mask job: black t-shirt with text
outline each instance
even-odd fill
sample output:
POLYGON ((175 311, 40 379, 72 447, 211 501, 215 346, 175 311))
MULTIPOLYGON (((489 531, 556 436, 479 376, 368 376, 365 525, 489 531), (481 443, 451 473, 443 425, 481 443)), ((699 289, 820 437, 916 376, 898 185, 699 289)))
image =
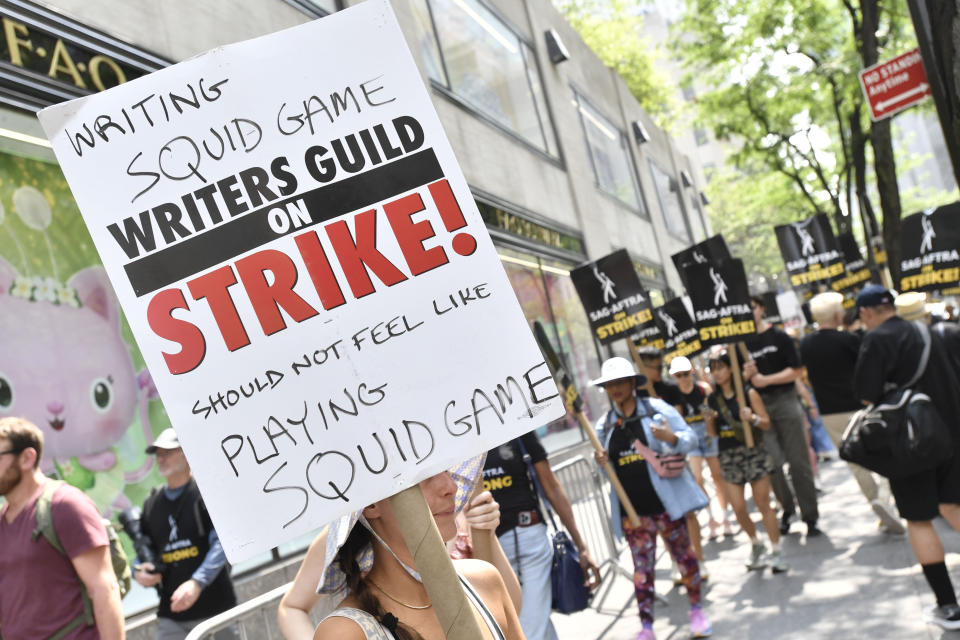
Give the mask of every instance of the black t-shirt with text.
POLYGON ((826 415, 856 411, 863 406, 854 392, 853 381, 861 340, 859 335, 834 329, 823 329, 803 337, 800 346, 801 363, 806 367, 820 413, 826 415))
MULTIPOLYGON (((797 368, 801 366, 800 359, 793 341, 787 333, 771 327, 761 333, 745 338, 744 342, 751 357, 756 362, 758 373, 766 375, 775 374, 786 368, 797 368)), ((790 388, 795 388, 794 382, 772 385, 757 389, 763 395, 790 388)))
POLYGON ((698 423, 703 421, 702 409, 703 405, 706 401, 706 396, 699 383, 696 383, 690 393, 685 394, 678 387, 678 392, 680 400, 677 406, 679 406, 681 415, 688 424, 698 423))
POLYGON ((531 458, 531 465, 547 459, 547 454, 535 432, 530 432, 488 452, 483 473, 484 489, 490 491, 500 506, 501 521, 496 531, 497 537, 517 526, 519 511, 537 511, 543 521, 537 496, 519 445, 517 440, 521 440, 531 458))
POLYGON ((639 439, 644 445, 649 446, 639 417, 635 413, 632 417, 618 420, 613 426, 614 430, 609 440, 608 453, 610 461, 623 487, 637 514, 643 516, 654 515, 664 512, 665 508, 659 498, 652 484, 644 457, 638 452, 633 443, 639 439))
MULTIPOLYGON (((718 447, 720 451, 724 451, 737 448, 745 444, 742 428, 736 429, 732 423, 725 418, 718 395, 722 392, 719 389, 710 394, 707 400, 709 407, 718 413, 716 429, 719 438, 718 447)), ((740 408, 735 394, 729 397, 723 396, 726 408, 732 421, 739 421, 740 408)), ((759 445, 762 433, 758 428, 753 427, 752 432, 754 436, 755 445, 759 445)), ((748 389, 744 389, 745 395, 748 389)))

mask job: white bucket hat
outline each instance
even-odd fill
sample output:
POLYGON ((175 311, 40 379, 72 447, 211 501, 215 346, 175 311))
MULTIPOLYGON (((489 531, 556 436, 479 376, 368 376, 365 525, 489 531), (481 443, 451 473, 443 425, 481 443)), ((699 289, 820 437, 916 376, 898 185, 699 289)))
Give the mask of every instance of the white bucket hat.
POLYGON ((678 373, 692 371, 693 368, 692 364, 688 358, 684 356, 677 356, 672 359, 669 368, 669 374, 672 376, 678 373))
POLYGON ((624 357, 614 357, 607 360, 602 364, 600 377, 590 382, 591 385, 597 386, 601 386, 611 381, 632 378, 636 380, 637 384, 646 384, 646 376, 637 373, 632 363, 624 357))
MULTIPOLYGON (((330 524, 327 534, 323 572, 317 587, 317 594, 329 594, 344 593, 346 586, 346 576, 336 561, 336 557, 353 529, 362 518, 361 511, 355 511, 340 518, 330 524)), ((448 471, 457 486, 455 498, 455 512, 459 513, 466 505, 482 475, 486 452, 467 460, 448 471)), ((374 559, 372 543, 367 545, 357 554, 356 559, 361 572, 366 573, 372 568, 374 559)), ((419 581, 419 574, 401 562, 405 569, 419 581)), ((362 526, 368 526, 364 520, 362 526)), ((384 544, 388 551, 394 553, 384 544)))

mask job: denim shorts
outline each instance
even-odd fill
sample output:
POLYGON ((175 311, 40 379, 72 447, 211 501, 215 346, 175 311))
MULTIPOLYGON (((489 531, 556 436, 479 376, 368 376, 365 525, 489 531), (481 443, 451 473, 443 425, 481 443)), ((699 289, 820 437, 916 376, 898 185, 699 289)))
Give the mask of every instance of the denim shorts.
POLYGON ((718 457, 718 438, 709 436, 706 431, 705 423, 701 422, 688 424, 697 435, 698 440, 695 448, 688 452, 687 456, 694 457, 718 457))

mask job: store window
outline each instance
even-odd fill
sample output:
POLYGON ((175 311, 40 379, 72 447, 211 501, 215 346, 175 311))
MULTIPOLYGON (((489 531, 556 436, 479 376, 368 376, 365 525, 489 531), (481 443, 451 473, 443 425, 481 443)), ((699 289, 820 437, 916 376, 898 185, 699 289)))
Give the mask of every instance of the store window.
POLYGON ((468 107, 542 152, 554 157, 559 156, 556 138, 546 105, 541 78, 533 50, 516 32, 478 0, 412 0, 416 28, 415 42, 424 56, 429 77, 468 107))
POLYGON ((586 102, 577 92, 573 91, 573 105, 578 111, 592 163, 597 187, 606 193, 615 197, 633 209, 644 213, 635 171, 630 157, 626 136, 612 123, 586 102))
MULTIPOLYGON (((564 361, 585 401, 584 410, 589 417, 599 416, 606 407, 588 384, 590 380, 599 377, 599 357, 585 313, 569 276, 570 264, 536 256, 529 253, 498 247, 498 253, 528 322, 538 321, 542 323, 556 351, 564 361)), ((546 449, 551 452, 580 443, 585 438, 576 420, 569 414, 562 418, 540 427, 538 431, 546 449)))
POLYGON ((680 199, 681 195, 678 182, 662 169, 651 159, 649 163, 666 227, 669 232, 676 237, 683 240, 689 244, 691 240, 680 199))

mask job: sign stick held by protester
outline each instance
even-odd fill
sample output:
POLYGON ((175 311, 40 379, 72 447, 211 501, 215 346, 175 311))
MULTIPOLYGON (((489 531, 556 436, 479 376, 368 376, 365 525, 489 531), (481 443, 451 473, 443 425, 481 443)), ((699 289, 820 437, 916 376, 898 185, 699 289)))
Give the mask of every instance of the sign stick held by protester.
MULTIPOLYGON (((738 406, 742 408, 748 406, 745 403, 745 395, 742 381, 740 364, 736 348, 729 350, 730 359, 736 397, 738 406)), ((755 444, 751 425, 747 421, 743 421, 744 437, 747 448, 754 448, 755 444)), ((743 356, 746 361, 747 358, 745 346, 741 343, 737 343, 737 346, 744 352, 743 356)))
MULTIPOLYGON (((605 453, 603 445, 599 440, 594 429, 582 411, 582 399, 573 384, 539 321, 535 321, 534 326, 534 333, 540 347, 561 390, 567 408, 577 418, 578 422, 590 441, 595 451, 599 453, 605 453)), ((603 466, 606 473, 631 522, 635 526, 639 526, 639 518, 629 498, 623 488, 610 462, 608 460, 603 466)))

